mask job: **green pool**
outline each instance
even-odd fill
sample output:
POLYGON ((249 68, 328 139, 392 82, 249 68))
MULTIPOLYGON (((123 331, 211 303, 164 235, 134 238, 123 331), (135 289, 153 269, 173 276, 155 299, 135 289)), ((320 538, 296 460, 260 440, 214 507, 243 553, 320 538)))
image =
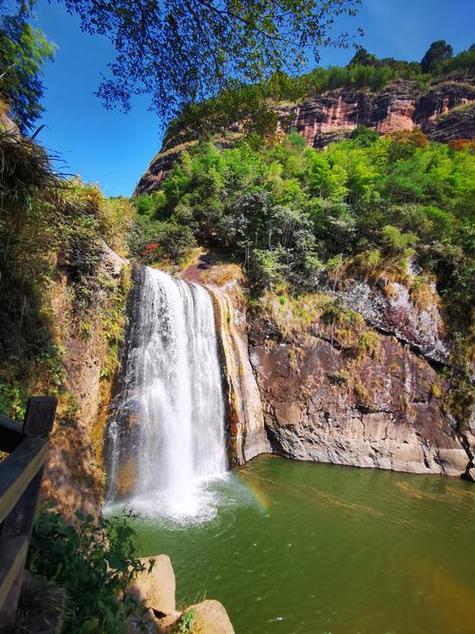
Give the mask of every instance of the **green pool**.
POLYGON ((238 634, 276 633, 335 634, 469 634, 475 632, 475 485, 461 481, 432 476, 419 476, 289 461, 269 456, 261 456, 214 486, 218 502, 216 517, 209 521, 180 527, 160 520, 137 522, 141 555, 146 556, 164 552, 171 556, 176 573, 178 601, 188 604, 203 597, 219 599, 225 606, 238 634))

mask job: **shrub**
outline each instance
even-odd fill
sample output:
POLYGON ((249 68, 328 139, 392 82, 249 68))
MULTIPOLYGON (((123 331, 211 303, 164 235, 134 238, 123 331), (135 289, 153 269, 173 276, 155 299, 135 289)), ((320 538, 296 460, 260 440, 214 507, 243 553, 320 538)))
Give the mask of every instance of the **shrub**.
POLYGON ((380 345, 381 341, 379 336, 376 332, 372 331, 363 331, 358 339, 357 350, 357 357, 361 359, 368 355, 373 358, 377 355, 380 345))
MULTIPOLYGON (((472 139, 457 138, 459 139, 450 140, 448 144, 449 148, 455 151, 468 150, 475 152, 475 141, 472 139)), ((474 59, 475 57, 475 50, 474 52, 474 59)))
POLYGON ((249 280, 255 291, 261 292, 266 289, 273 289, 279 284, 283 282, 283 276, 284 268, 279 260, 280 251, 254 250, 251 255, 249 266, 249 280))
POLYGON ((195 630, 196 613, 195 613, 194 609, 187 609, 182 615, 179 621, 174 630, 175 634, 192 634, 195 630))
POLYGON ((44 510, 38 515, 34 528, 28 558, 27 568, 33 573, 39 575, 65 589, 67 597, 67 609, 64 633, 75 633, 100 632, 114 634, 122 630, 128 616, 137 611, 137 603, 125 591, 137 572, 147 569, 136 557, 134 532, 129 524, 134 515, 128 514, 116 518, 95 520, 90 516, 77 514, 74 524, 68 525, 62 516, 49 510, 44 510))
POLYGON ((368 147, 374 143, 379 137, 379 133, 375 130, 364 126, 359 126, 353 130, 349 138, 354 141, 358 145, 362 147, 368 147))
POLYGON ((25 413, 25 407, 27 396, 24 386, 19 382, 13 379, 8 382, 0 379, 0 413, 7 415, 18 421, 22 421, 25 413))
POLYGON ((387 247, 390 252, 399 253, 403 252, 417 244, 419 239, 413 232, 405 233, 401 232, 397 227, 390 225, 385 225, 382 230, 383 239, 387 247))
POLYGON ((196 245, 192 230, 188 226, 171 223, 167 223, 162 225, 160 232, 157 237, 157 242, 163 253, 173 261, 177 263, 186 255, 188 251, 196 245))

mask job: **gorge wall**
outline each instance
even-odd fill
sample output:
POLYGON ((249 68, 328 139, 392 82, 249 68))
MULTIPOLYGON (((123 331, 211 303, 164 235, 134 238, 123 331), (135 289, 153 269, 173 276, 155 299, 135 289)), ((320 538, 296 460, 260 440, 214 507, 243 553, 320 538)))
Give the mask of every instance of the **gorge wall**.
MULTIPOLYGON (((264 296, 259 307, 246 309, 242 274, 236 265, 221 264, 206 255, 198 265, 190 268, 184 275, 217 288, 237 308, 227 315, 248 338, 248 351, 259 389, 263 411, 263 422, 269 442, 260 441, 254 453, 269 451, 291 458, 363 467, 373 467, 416 473, 429 473, 472 478, 475 449, 475 425, 460 432, 447 406, 445 395, 450 386, 437 370, 445 357, 447 350, 442 321, 435 301, 423 310, 407 298, 403 289, 395 290, 388 299, 381 287, 360 281, 347 279, 341 288, 322 283, 322 291, 296 299, 269 293, 264 296), (366 286, 360 293, 359 304, 348 290, 366 286), (425 342, 421 327, 431 334, 431 340, 425 342)), ((246 420, 241 420, 241 436, 246 434, 246 420)))
MULTIPOLYGON (((419 128, 431 139, 442 142, 447 142, 454 139, 475 139, 475 87, 472 83, 460 81, 445 81, 436 83, 423 94, 415 81, 398 80, 379 93, 372 92, 367 89, 355 90, 340 89, 313 96, 295 104, 273 104, 272 108, 278 116, 278 130, 285 132, 295 129, 303 136, 310 147, 321 148, 334 141, 347 138, 357 126, 368 126, 382 134, 419 128)), ((135 194, 149 193, 158 187, 182 152, 197 142, 198 134, 196 130, 185 129, 168 139, 138 183, 135 194)), ((215 131, 220 135, 217 141, 224 147, 231 145, 240 137, 242 126, 237 122, 231 129, 215 131)))
POLYGON ((0 231, 6 250, 0 268, 0 289, 3 327, 0 339, 0 373, 1 411, 15 420, 23 420, 26 401, 30 395, 49 395, 57 397, 58 405, 42 487, 42 500, 55 506, 69 518, 78 510, 96 515, 100 512, 104 483, 103 454, 103 434, 125 321, 125 306, 129 280, 127 238, 132 222, 132 205, 124 199, 107 200, 97 187, 84 184, 78 177, 67 180, 58 177, 44 148, 22 135, 17 125, 4 113, 0 117, 0 142, 3 161, 0 231))
POLYGON ((369 331, 374 349, 357 354, 354 342, 342 340, 338 332, 333 338, 327 328, 316 322, 303 332, 280 337, 271 322, 256 316, 251 322, 251 360, 256 371, 264 405, 266 427, 274 451, 287 457, 363 467, 373 467, 418 473, 437 473, 458 476, 466 473, 470 459, 444 410, 441 398, 446 387, 428 362, 394 337, 369 331))
POLYGON ((358 126, 362 125, 375 129, 382 134, 419 128, 431 139, 445 142, 457 138, 475 138, 475 110, 469 106, 475 99, 475 87, 469 84, 453 82, 442 82, 434 86, 426 94, 421 94, 415 82, 407 80, 399 80, 379 94, 373 94, 366 91, 338 91, 326 93, 320 97, 307 99, 302 104, 278 109, 280 120, 285 122, 284 126, 287 131, 290 126, 302 134, 310 147, 321 148, 331 142, 345 138, 358 126))

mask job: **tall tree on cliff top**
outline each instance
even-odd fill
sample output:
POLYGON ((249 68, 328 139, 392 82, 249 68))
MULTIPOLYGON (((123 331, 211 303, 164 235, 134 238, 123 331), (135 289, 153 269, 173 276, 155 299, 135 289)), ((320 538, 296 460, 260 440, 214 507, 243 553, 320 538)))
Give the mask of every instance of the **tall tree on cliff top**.
POLYGON ((45 61, 52 58, 54 49, 41 30, 32 28, 27 22, 29 2, 19 2, 19 11, 11 14, 5 4, 0 1, 0 99, 4 102, 11 117, 18 125, 23 133, 27 133, 31 129, 43 110, 40 102, 44 91, 41 74, 45 61))
POLYGON ((301 70, 312 56, 318 61, 319 49, 324 46, 344 47, 352 43, 354 37, 347 33, 332 34, 332 27, 339 16, 355 15, 361 0, 76 0, 63 0, 69 12, 79 14, 83 31, 105 35, 115 44, 116 56, 98 90, 108 108, 118 104, 127 110, 133 95, 147 93, 152 95, 152 108, 166 121, 185 105, 203 99, 236 82, 255 82, 270 76, 279 69, 292 74, 301 70))
POLYGON ((451 58, 453 54, 453 48, 444 40, 439 40, 432 43, 427 51, 421 61, 421 67, 424 72, 430 72, 436 70, 437 66, 443 62, 451 58))

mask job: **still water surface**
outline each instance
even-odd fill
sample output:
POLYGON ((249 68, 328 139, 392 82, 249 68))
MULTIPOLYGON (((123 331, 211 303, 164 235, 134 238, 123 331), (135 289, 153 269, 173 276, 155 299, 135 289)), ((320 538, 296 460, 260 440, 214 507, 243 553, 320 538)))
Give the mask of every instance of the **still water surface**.
POLYGON ((165 552, 171 556, 177 580, 177 599, 183 604, 205 598, 216 598, 224 604, 238 634, 294 634, 475 634, 475 484, 434 476, 420 476, 290 461, 270 456, 261 456, 213 486, 218 502, 216 516, 205 523, 179 526, 160 519, 137 521, 142 557, 165 552))

